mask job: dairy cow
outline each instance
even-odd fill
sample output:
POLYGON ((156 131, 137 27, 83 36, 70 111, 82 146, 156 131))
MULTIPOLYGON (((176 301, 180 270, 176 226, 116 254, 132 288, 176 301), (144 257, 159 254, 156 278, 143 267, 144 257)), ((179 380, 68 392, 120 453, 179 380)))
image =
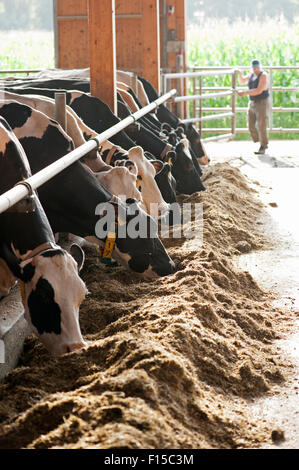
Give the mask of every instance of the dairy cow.
MULTIPOLYGON (((78 265, 72 256, 55 244, 53 233, 45 213, 35 192, 30 196, 0 215, 0 259, 1 293, 6 295, 18 279, 22 284, 22 294, 26 319, 32 326, 33 330, 51 353, 57 355, 83 348, 84 344, 79 325, 79 307, 87 292, 85 285, 78 275, 78 267, 82 266, 83 256, 78 258, 78 265)), ((0 117, 0 188, 2 193, 10 189, 17 183, 22 181, 31 176, 30 168, 23 149, 11 129, 6 120, 0 117)))
MULTIPOLYGON (((97 233, 95 229, 100 217, 96 210, 99 204, 110 203, 114 210, 116 225, 116 239, 112 255, 115 259, 128 268, 143 275, 147 278, 153 278, 170 274, 174 271, 174 263, 169 257, 157 234, 157 226, 153 219, 136 206, 135 200, 128 199, 125 205, 101 186, 94 175, 83 166, 80 162, 76 162, 39 188, 39 196, 54 232, 68 232, 83 237, 93 237, 94 242, 103 247, 107 241, 107 233, 97 233), (122 223, 127 227, 138 215, 139 225, 146 228, 145 234, 133 236, 126 232, 126 236, 119 236, 118 212, 122 213, 122 223)), ((73 142, 56 122, 51 120, 41 113, 29 107, 15 102, 10 103, 0 102, 0 113, 11 125, 26 153, 33 173, 37 172, 66 154, 73 148, 73 142)))
MULTIPOLYGON (((20 95, 13 93, 6 92, 4 91, 1 98, 8 102, 11 101, 18 101, 19 103, 27 105, 47 115, 49 118, 54 120, 56 115, 55 108, 55 102, 53 99, 36 95, 20 95)), ((80 146, 86 142, 83 132, 88 132, 88 138, 95 137, 96 133, 86 128, 81 120, 71 108, 67 105, 66 110, 66 132, 72 139, 76 148, 80 146)), ((109 170, 110 166, 105 164, 96 149, 87 154, 82 160, 94 171, 102 171, 109 170)), ((111 148, 113 144, 106 144, 106 148, 111 148)))

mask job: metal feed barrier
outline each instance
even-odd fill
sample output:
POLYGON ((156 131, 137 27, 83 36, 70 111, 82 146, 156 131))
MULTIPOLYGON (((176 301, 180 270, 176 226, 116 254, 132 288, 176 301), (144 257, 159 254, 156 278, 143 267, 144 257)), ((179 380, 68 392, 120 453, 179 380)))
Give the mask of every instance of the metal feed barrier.
MULTIPOLYGON (((188 81, 192 80, 191 86, 192 94, 187 96, 179 96, 173 100, 178 103, 194 101, 192 117, 183 107, 179 108, 180 116, 186 122, 198 122, 200 131, 210 133, 224 133, 226 134, 202 140, 206 141, 227 138, 231 138, 237 133, 248 133, 248 128, 236 128, 236 113, 247 113, 247 107, 236 107, 236 94, 235 89, 237 81, 237 72, 230 67, 193 67, 189 73, 168 73, 162 75, 163 92, 167 91, 169 81, 176 79, 178 84, 177 88, 180 95, 184 94, 183 86, 189 90, 188 81), (232 86, 203 86, 203 78, 209 76, 222 75, 227 74, 232 76, 232 86), (202 103, 204 99, 211 98, 217 98, 232 95, 231 107, 204 107, 202 103), (215 119, 220 119, 231 116, 232 120, 231 128, 202 128, 202 122, 215 119), (203 113, 213 113, 204 117, 203 113), (182 86, 181 81, 186 82, 182 86)), ((299 107, 273 107, 273 92, 290 92, 299 93, 299 87, 293 87, 273 86, 273 71, 298 70, 299 66, 263 66, 263 69, 269 71, 269 87, 270 95, 269 132, 280 133, 299 133, 299 128, 273 128, 273 113, 290 112, 299 112, 299 107)), ((244 70, 248 70, 248 66, 241 66, 237 69, 244 70)))
POLYGON ((145 115, 154 110, 160 105, 170 99, 176 94, 176 90, 172 89, 159 98, 100 134, 90 140, 61 158, 24 181, 20 181, 17 185, 0 196, 0 213, 5 211, 29 195, 35 190, 58 174, 91 151, 98 148, 102 143, 112 137, 119 132, 145 115))

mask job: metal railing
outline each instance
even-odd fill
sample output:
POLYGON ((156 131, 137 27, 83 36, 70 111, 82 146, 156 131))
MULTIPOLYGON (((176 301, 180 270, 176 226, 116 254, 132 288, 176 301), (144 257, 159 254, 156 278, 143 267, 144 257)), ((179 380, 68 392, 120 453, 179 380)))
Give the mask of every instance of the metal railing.
MULTIPOLYGON (((200 123, 199 128, 202 133, 229 133, 215 138, 205 139, 203 140, 216 140, 225 136, 230 137, 233 132, 232 128, 224 127, 212 128, 202 127, 201 122, 214 119, 229 117, 229 112, 235 112, 235 122, 237 113, 247 113, 247 107, 236 107, 236 93, 231 107, 205 107, 202 102, 203 99, 225 96, 226 92, 228 97, 237 84, 237 73, 233 71, 231 67, 214 67, 195 67, 191 68, 189 73, 184 74, 186 80, 192 79, 191 86, 185 85, 185 88, 190 89, 192 94, 185 101, 194 101, 192 116, 188 116, 189 108, 184 110, 188 117, 186 121, 200 123), (202 77, 207 76, 211 76, 215 74, 221 75, 225 72, 234 72, 234 78, 232 81, 232 86, 202 86, 202 77), (203 116, 204 113, 213 113, 208 116, 203 116)), ((299 112, 299 107, 273 107, 273 93, 278 92, 299 92, 299 87, 295 86, 273 86, 273 71, 299 70, 299 66, 263 66, 263 69, 269 72, 269 81, 270 103, 269 122, 268 131, 275 133, 299 133, 299 128, 291 127, 293 128, 273 127, 273 113, 299 112)), ((167 81, 178 76, 175 74, 163 74, 163 81, 164 90, 167 90, 167 81)), ((248 128, 234 128, 235 133, 248 133, 248 128)), ((247 66, 241 66, 237 69, 244 70, 249 70, 247 66)), ((181 89, 178 89, 179 94, 183 94, 181 89)), ((179 96, 176 100, 180 100, 179 96)))
POLYGON ((24 74, 27 76, 28 76, 32 73, 38 73, 42 71, 41 69, 17 69, 15 70, 0 70, 0 75, 5 74, 5 75, 10 74, 14 75, 17 74, 24 74))
MULTIPOLYGON (((236 95, 235 91, 236 83, 236 73, 232 68, 224 70, 209 70, 197 72, 177 73, 166 73, 162 75, 163 88, 163 92, 166 92, 170 81, 180 78, 187 82, 179 88, 180 95, 174 99, 174 103, 180 103, 193 101, 193 115, 191 118, 186 111, 186 108, 180 107, 177 111, 182 121, 185 122, 199 123, 199 130, 201 134, 207 130, 202 127, 202 122, 218 119, 231 118, 231 128, 225 129, 225 134, 214 137, 203 139, 205 142, 223 139, 231 139, 235 136, 236 130, 236 95), (226 87, 226 90, 219 90, 213 93, 202 93, 207 89, 203 87, 203 77, 220 76, 222 75, 231 75, 231 87, 226 87), (219 113, 220 109, 214 107, 212 112, 217 112, 217 114, 212 114, 207 116, 203 116, 204 109, 201 102, 206 99, 228 97, 226 96, 231 96, 231 110, 221 108, 222 113, 219 113), (187 95, 183 95, 183 86, 187 91, 189 87, 188 79, 192 79, 192 94, 187 95), (196 111, 199 111, 199 116, 196 115, 196 111), (186 118, 185 113, 188 117, 186 118)), ((215 91, 218 87, 214 87, 215 91)))
POLYGON ((177 92, 174 88, 168 92, 149 104, 105 131, 85 143, 50 165, 46 167, 27 179, 28 180, 21 181, 15 186, 0 196, 0 213, 5 211, 29 195, 35 190, 58 174, 91 151, 98 148, 103 142, 109 139, 119 132, 145 115, 154 110, 161 104, 172 98, 177 92))

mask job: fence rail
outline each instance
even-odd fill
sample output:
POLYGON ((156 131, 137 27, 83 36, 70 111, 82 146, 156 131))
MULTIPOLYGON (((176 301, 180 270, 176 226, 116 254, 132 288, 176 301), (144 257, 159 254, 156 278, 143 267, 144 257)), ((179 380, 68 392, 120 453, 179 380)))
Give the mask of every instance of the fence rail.
MULTIPOLYGON (((184 86, 178 89, 179 96, 174 99, 175 103, 193 102, 193 109, 190 116, 190 107, 182 107, 177 108, 183 121, 197 123, 201 133, 223 133, 230 138, 237 133, 248 133, 247 128, 236 128, 236 114, 247 112, 247 107, 236 107, 236 94, 237 72, 229 66, 225 67, 211 66, 209 67, 191 67, 187 73, 170 73, 162 74, 163 92, 167 91, 168 84, 173 79, 181 78, 184 82, 184 86), (232 86, 203 86, 203 81, 204 77, 213 76, 218 76, 229 74, 232 76, 232 86), (203 100, 208 99, 216 99, 232 95, 231 105, 226 107, 208 107, 203 105, 203 100), (202 122, 217 119, 221 119, 231 117, 232 123, 230 128, 216 128, 202 127, 202 122), (191 95, 186 96, 184 93, 186 89, 192 89, 191 95), (203 116, 204 113, 212 113, 207 116, 203 116)), ((295 86, 273 86, 273 71, 299 70, 299 66, 263 66, 264 69, 269 72, 270 109, 268 131, 275 133, 299 133, 299 128, 286 128, 273 126, 273 114, 278 113, 299 112, 299 107, 273 107, 273 92, 299 92, 299 87, 295 86)), ((222 139, 223 135, 206 139, 203 141, 222 139)), ((248 70, 248 66, 241 66, 237 69, 244 70, 248 70)))
MULTIPOLYGON (((180 78, 184 80, 192 79, 193 83, 193 94, 189 95, 178 96, 174 99, 174 103, 180 103, 193 101, 193 109, 195 112, 193 116, 185 118, 184 108, 180 106, 179 114, 183 122, 199 123, 200 134, 201 133, 206 130, 202 128, 202 122, 216 119, 231 118, 231 129, 225 129, 226 134, 212 137, 203 140, 208 141, 226 138, 226 139, 230 139, 234 137, 236 132, 236 95, 235 91, 236 81, 236 71, 230 68, 228 69, 207 70, 198 72, 176 73, 167 73, 162 75, 163 85, 163 92, 167 91, 169 81, 171 80, 180 78), (217 90, 217 92, 211 93, 201 93, 207 89, 202 86, 202 81, 204 77, 217 76, 221 76, 224 75, 231 75, 231 87, 226 87, 225 90, 220 90, 216 87, 211 88, 211 90, 217 90), (222 109, 223 113, 219 113, 219 108, 215 108, 215 112, 219 114, 203 116, 203 112, 205 112, 205 108, 203 108, 202 101, 206 99, 216 99, 231 96, 231 108, 222 109), (199 81, 199 86, 196 85, 197 78, 199 81), (195 115, 198 110, 199 116, 195 115), (199 90, 199 94, 195 93, 199 90)), ((188 90, 188 84, 183 87, 188 90)), ((180 91, 182 95, 182 85, 180 91)))
POLYGON ((13 74, 11 75, 18 74, 26 74, 28 75, 32 73, 38 73, 42 71, 41 69, 17 69, 13 70, 0 70, 0 74, 13 74))
POLYGON ((0 214, 29 195, 35 190, 58 174, 91 151, 97 148, 105 141, 109 139, 122 130, 142 117, 155 109, 161 104, 172 98, 177 93, 176 89, 172 89, 159 98, 118 123, 69 153, 24 181, 20 181, 17 185, 0 196, 0 214))

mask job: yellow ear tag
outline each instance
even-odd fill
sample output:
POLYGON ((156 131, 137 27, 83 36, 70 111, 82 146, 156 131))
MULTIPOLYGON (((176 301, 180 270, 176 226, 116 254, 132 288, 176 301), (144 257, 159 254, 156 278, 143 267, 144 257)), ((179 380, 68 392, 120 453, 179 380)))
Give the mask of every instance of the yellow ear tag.
POLYGON ((168 159, 168 163, 170 166, 174 166, 173 165, 171 157, 169 157, 168 159))
POLYGON ((100 249, 100 254, 102 251, 102 255, 100 255, 100 259, 102 263, 107 264, 111 263, 111 259, 112 253, 113 252, 116 240, 116 233, 114 232, 108 232, 107 238, 105 244, 104 250, 100 249))
POLYGON ((20 281, 21 296, 23 305, 25 309, 26 302, 26 299, 25 284, 23 281, 20 281))

